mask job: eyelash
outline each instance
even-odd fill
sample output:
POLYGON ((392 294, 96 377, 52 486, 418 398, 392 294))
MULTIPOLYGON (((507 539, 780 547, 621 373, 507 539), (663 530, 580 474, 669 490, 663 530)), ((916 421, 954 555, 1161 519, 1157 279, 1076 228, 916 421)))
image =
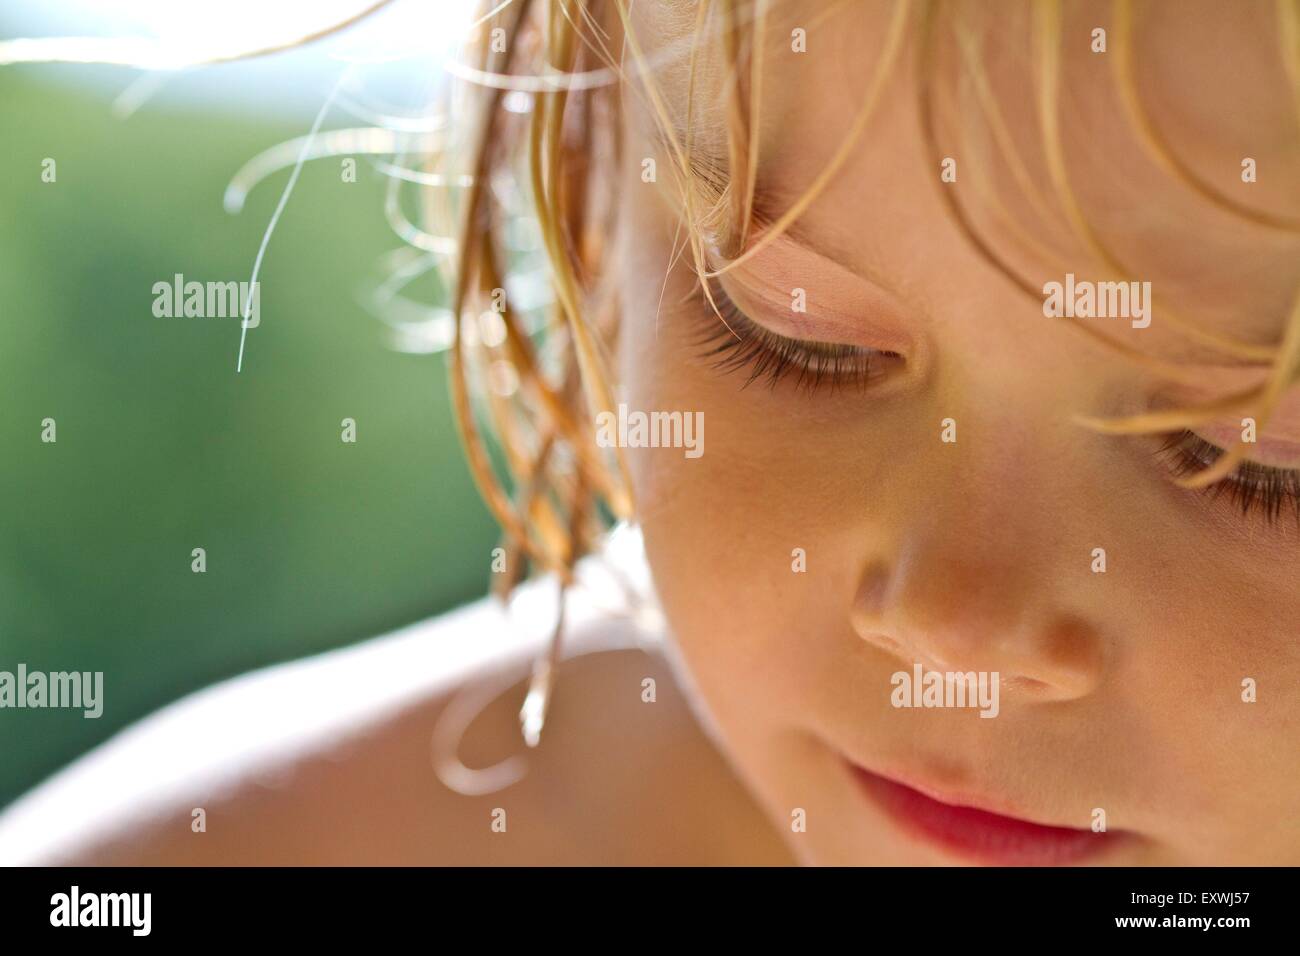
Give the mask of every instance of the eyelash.
MULTIPOLYGON (((1269 466, 1244 460, 1227 477, 1201 490, 1215 500, 1225 495, 1244 517, 1254 513, 1262 515, 1268 524, 1275 524, 1286 510, 1293 511, 1300 523, 1300 471, 1269 466)), ((1225 453, 1223 449, 1206 441, 1191 431, 1185 430, 1168 435, 1158 453, 1167 460, 1177 478, 1195 474, 1212 464, 1225 453)))
MULTIPOLYGON (((872 379, 873 359, 895 357, 895 353, 832 343, 806 342, 778 335, 753 322, 729 297, 715 280, 709 285, 715 304, 726 324, 719 323, 702 292, 698 297, 709 325, 700 345, 708 347, 701 357, 713 360, 712 367, 724 373, 749 369, 743 388, 762 378, 772 389, 788 375, 797 374, 796 386, 811 393, 827 382, 833 389, 843 383, 863 389, 872 379)), ((1201 490, 1215 501, 1226 495, 1243 516, 1260 513, 1269 524, 1277 523, 1285 509, 1293 512, 1300 523, 1300 470, 1284 469, 1243 460, 1230 475, 1201 490)), ((1194 474, 1213 464, 1225 452, 1189 430, 1169 434, 1159 450, 1177 478, 1194 474)))
POLYGON ((709 285, 714 302, 725 323, 719 323, 703 292, 697 297, 709 327, 698 344, 706 348, 700 356, 712 360, 712 368, 724 373, 748 369, 748 376, 742 388, 747 387, 757 380, 765 380, 771 388, 790 375, 797 374, 795 385, 811 394, 826 383, 833 389, 843 385, 863 389, 879 375, 873 375, 876 360, 896 357, 896 353, 848 345, 797 340, 776 334, 749 319, 729 297, 715 280, 709 285))

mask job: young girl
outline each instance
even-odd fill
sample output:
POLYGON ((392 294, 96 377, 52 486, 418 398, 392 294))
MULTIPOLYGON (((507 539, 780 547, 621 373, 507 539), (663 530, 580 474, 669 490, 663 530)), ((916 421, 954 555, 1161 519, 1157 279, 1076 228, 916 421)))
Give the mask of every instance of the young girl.
POLYGON ((469 462, 506 536, 499 553, 471 557, 514 593, 508 611, 486 601, 410 631, 214 688, 147 720, 39 788, 0 818, 0 855, 7 860, 112 863, 1300 864, 1300 593, 1300 341, 1296 257, 1300 242, 1300 11, 1290 2, 1041 3, 517 0, 485 11, 471 55, 455 65, 448 141, 430 160, 428 230, 455 236, 453 386, 469 462), (539 273, 551 292, 542 307, 524 300, 539 273))

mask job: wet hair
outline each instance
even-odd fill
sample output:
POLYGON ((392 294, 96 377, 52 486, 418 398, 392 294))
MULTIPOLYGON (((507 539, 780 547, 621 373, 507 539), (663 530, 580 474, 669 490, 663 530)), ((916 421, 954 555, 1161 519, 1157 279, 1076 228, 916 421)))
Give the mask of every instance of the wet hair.
MULTIPOLYGON (((1043 191, 1030 172, 1026 146, 1011 135, 986 70, 982 48, 988 38, 972 5, 939 1, 895 4, 868 85, 833 157, 799 198, 783 211, 754 208, 766 33, 783 0, 700 0, 655 13, 677 18, 683 37, 649 48, 633 26, 628 0, 516 0, 490 5, 473 54, 461 121, 472 128, 466 171, 474 180, 459 197, 459 253, 453 277, 453 310, 459 318, 451 359, 456 408, 471 467, 512 553, 565 577, 606 517, 634 515, 631 491, 619 455, 603 455, 594 443, 593 417, 613 407, 610 359, 618 333, 619 305, 610 237, 616 228, 612 172, 619 165, 622 97, 637 96, 655 123, 669 174, 665 179, 683 231, 683 251, 702 280, 733 267, 776 238, 810 206, 856 147, 909 43, 914 43, 920 116, 933 168, 939 169, 942 81, 954 73, 977 105, 989 148, 966 169, 1000 163, 1027 204, 1057 214, 1080 251, 1112 278, 1132 279, 1132 272, 1090 223, 1074 187, 1061 135, 1064 5, 1058 0, 997 11, 999 33, 1027 33, 1039 140, 1033 158, 1051 186, 1043 191), (698 56, 705 47, 720 52, 726 73, 725 170, 701 161, 693 140, 698 56), (539 235, 553 301, 541 310, 517 307, 507 275, 512 254, 507 233, 522 198, 539 235), (669 61, 688 69, 686 103, 668 103, 655 75, 669 61), (496 296, 504 333, 487 341, 472 328, 496 296), (491 367, 508 362, 518 386, 506 397, 490 388, 491 367), (504 479, 491 467, 496 448, 508 474, 504 479), (708 249, 727 261, 710 269, 708 249)), ((1234 409, 1256 416, 1260 427, 1300 373, 1300 308, 1291 310, 1280 344, 1264 346, 1241 342, 1194 323, 1162 302, 1161 320, 1232 363, 1270 368, 1266 382, 1199 407, 1168 409, 1119 420, 1080 419, 1089 428, 1121 434, 1168 432, 1234 409)), ((1201 179, 1170 149, 1146 113, 1133 75, 1134 15, 1128 0, 1119 0, 1112 8, 1110 63, 1132 129, 1151 159, 1194 195, 1263 229, 1300 234, 1300 220, 1253 209, 1201 179)), ((967 193, 939 189, 953 219, 979 254, 1041 304, 1041 285, 1017 272, 978 223, 967 193)), ((1300 73, 1296 9, 1281 2, 1276 7, 1280 60, 1291 81, 1300 73)), ((1160 374, 1178 376, 1181 366, 1118 342, 1094 325, 1073 326, 1160 374)), ((1240 443, 1182 482, 1202 487, 1229 475, 1246 453, 1240 443)), ((844 2, 796 12, 809 23, 834 14, 844 2)), ((978 195, 1002 213, 988 175, 978 195)), ((1003 214, 1001 228, 1016 228, 1003 214)))
MULTIPOLYGON (((621 312, 614 247, 618 210, 614 176, 623 155, 621 117, 627 97, 636 97, 653 121, 683 245, 706 300, 712 301, 708 280, 756 254, 804 214, 849 158, 910 52, 926 149, 937 170, 946 144, 959 137, 974 190, 938 189, 952 219, 978 253, 1026 294, 1041 302, 1041 288, 1000 253, 998 236, 1028 237, 1000 200, 995 176, 1042 219, 1054 217, 1073 246, 1043 250, 1067 262, 1085 257, 1111 279, 1132 279, 1133 271, 1092 224, 1074 184, 1062 133, 1065 21, 1076 7, 1058 0, 995 7, 942 0, 895 0, 861 99, 834 154, 797 199, 781 210, 757 205, 758 140, 769 39, 778 16, 797 14, 805 30, 853 5, 849 0, 830 0, 813 10, 792 0, 666 0, 654 9, 678 35, 649 45, 632 24, 632 0, 485 0, 465 59, 453 63, 440 132, 423 146, 423 224, 401 219, 394 184, 388 210, 403 237, 440 257, 450 304, 450 379, 457 419, 471 473, 502 530, 508 573, 496 577, 504 596, 533 569, 555 573, 567 585, 576 563, 614 519, 635 517, 636 507, 620 450, 597 447, 593 420, 614 407, 612 368, 621 312), (1012 135, 991 75, 988 45, 1022 42, 1037 141, 1012 135), (708 161, 695 136, 701 50, 721 57, 726 112, 720 161, 708 161), (668 102, 657 76, 669 64, 688 71, 685 103, 668 102)), ((1119 420, 1079 419, 1082 426, 1117 434, 1164 433, 1234 410, 1255 416, 1261 430, 1286 391, 1300 378, 1300 302, 1297 298, 1274 345, 1247 344, 1197 324, 1162 302, 1161 320, 1229 362, 1267 371, 1261 385, 1201 406, 1159 410, 1119 420)), ((1300 237, 1300 218, 1250 207, 1197 175, 1164 140, 1145 108, 1135 77, 1136 18, 1131 0, 1115 0, 1109 9, 1109 69, 1131 130, 1148 158, 1207 206, 1274 234, 1300 237)), ((1300 14, 1289 0, 1249 9, 1275 12, 1279 67, 1300 114, 1300 14)), ((0 61, 62 59, 133 62, 129 56, 43 41, 0 42, 0 61)), ((1178 363, 1137 350, 1084 322, 1070 326, 1162 376, 1186 374, 1178 363)), ((1246 449, 1240 442, 1178 480, 1203 488, 1229 475, 1242 461, 1246 449)), ((531 688, 543 714, 562 629, 561 620, 531 688)), ((360 145, 354 137, 328 144, 313 155, 392 149, 393 140, 360 145)), ((335 30, 392 2, 380 0, 335 30)))

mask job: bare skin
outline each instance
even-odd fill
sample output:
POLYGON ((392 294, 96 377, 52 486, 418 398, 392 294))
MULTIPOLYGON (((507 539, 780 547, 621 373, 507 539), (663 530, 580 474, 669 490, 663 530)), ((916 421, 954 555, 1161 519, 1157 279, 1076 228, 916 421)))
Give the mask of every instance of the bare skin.
MULTIPOLYGON (((649 447, 629 452, 649 557, 682 660, 733 758, 775 821, 804 808, 809 831, 793 844, 806 862, 936 864, 955 860, 948 849, 913 839, 861 791, 851 766, 1042 825, 1087 830, 1100 809, 1114 834, 1099 861, 1120 865, 1295 863, 1300 857, 1300 795, 1294 774, 1300 677, 1297 533, 1292 513, 1273 526, 1174 484, 1155 437, 1115 438, 1083 429, 1073 417, 1133 415, 1155 407, 1165 383, 1068 321, 1053 319, 975 251, 943 204, 940 189, 958 189, 969 204, 980 165, 954 140, 961 176, 946 186, 923 147, 910 46, 858 148, 789 235, 724 275, 720 284, 753 323, 777 335, 896 352, 877 384, 806 392, 790 378, 741 388, 747 372, 722 372, 697 343, 712 317, 684 266, 662 281, 677 230, 673 212, 638 180, 635 156, 655 151, 646 116, 633 113, 624 194, 639 232, 626 244, 624 387, 632 408, 702 410, 708 425, 708 452, 696 462, 649 447), (903 710, 891 705, 891 676, 919 662, 932 669, 1002 674, 1002 709, 995 720, 964 710, 903 710), (1268 705, 1243 701, 1244 678, 1275 688, 1268 705), (1105 574, 1090 566, 1097 547, 1110 556, 1105 574), (796 286, 807 294, 807 312, 791 310, 796 286), (793 571, 794 548, 806 552, 807 572, 793 571), (942 440, 945 418, 959 429, 955 443, 942 440)), ((1086 41, 1096 10, 1068 19, 1067 67, 1078 80, 1063 112, 1072 173, 1100 230, 1196 322, 1248 341, 1277 341, 1295 284, 1296 237, 1244 224, 1173 181, 1132 142, 1086 41)), ((1243 139, 1294 169, 1295 125, 1265 6, 1228 17, 1221 6, 1172 5, 1154 7, 1146 24, 1155 52, 1140 61, 1140 84, 1157 99, 1171 148, 1208 179, 1238 188, 1243 139), (1247 117, 1229 105, 1233 92, 1253 105, 1247 117)), ((797 56, 771 49, 787 73, 766 87, 763 190, 797 196, 831 158, 878 62, 892 6, 852 3, 797 56)), ((1023 63, 1025 21, 1009 19, 988 33, 1010 127, 1023 132, 1033 115, 1023 63)), ((1149 329, 1103 319, 1113 340, 1159 358, 1186 357, 1167 304, 1149 329)), ((1255 373, 1222 365, 1198 368, 1178 389, 1185 403, 1248 387, 1255 373)), ((984 228, 1012 263, 1040 282, 1089 265, 1078 252, 1050 272, 1010 230, 984 228)), ((1300 466, 1300 411, 1294 391, 1271 425, 1281 465, 1300 466)), ((1296 210, 1293 176, 1280 175, 1267 192, 1233 194, 1272 210, 1296 210)), ((698 128, 716 131, 724 120, 706 104, 698 128)), ((667 101, 680 102, 682 76, 666 74, 667 101)), ((772 32, 788 44, 794 10, 772 32)), ((644 27, 653 36, 682 28, 661 22, 644 27)))
MULTIPOLYGON (((703 411, 708 451, 695 461, 670 448, 628 450, 649 561, 673 632, 672 667, 626 650, 566 663, 548 732, 527 781, 499 795, 470 799, 447 792, 429 771, 427 740, 446 695, 432 695, 390 721, 368 721, 356 746, 304 745, 271 787, 243 778, 222 803, 196 790, 141 823, 72 854, 78 862, 531 862, 952 864, 961 857, 905 831, 856 787, 851 765, 964 797, 1042 826, 1087 829, 1100 808, 1117 834, 1098 861, 1117 865, 1293 864, 1300 860, 1300 796, 1293 768, 1300 723, 1299 533, 1177 486, 1151 438, 1114 438, 1080 428, 1074 417, 1142 414, 1168 399, 1199 402, 1255 384, 1261 373, 1187 353, 1187 339, 1161 318, 1176 307, 1198 324, 1257 344, 1277 341, 1295 282, 1296 236, 1245 224, 1176 183, 1137 146, 1086 42, 1094 11, 1067 17, 1067 68, 1080 80, 1063 115, 1075 184, 1096 225, 1168 298, 1150 329, 1108 324, 1114 342, 1153 357, 1201 363, 1174 386, 1067 322, 1052 319, 973 249, 944 206, 916 112, 914 46, 908 45, 864 139, 794 232, 724 277, 721 284, 753 323, 779 336, 892 352, 887 375, 866 387, 803 393, 789 381, 741 387, 745 373, 723 374, 698 346, 710 316, 680 262, 664 280, 678 228, 662 191, 641 181, 641 157, 663 155, 629 96, 618 259, 624 307, 618 393, 635 409, 703 411), (891 705, 891 676, 914 665, 999 673, 1007 683, 996 720, 959 710, 903 711, 891 705), (648 711, 635 690, 648 673, 660 678, 660 702, 648 711), (190 833, 191 807, 211 809, 208 834, 190 833), (508 809, 507 834, 490 831, 492 808, 508 809), (791 312, 792 288, 807 292, 807 313, 791 312), (1256 703, 1242 700, 1247 677, 1261 689, 1256 703), (1105 574, 1091 566, 1096 547, 1109 555, 1105 574), (940 439, 944 419, 956 422, 956 442, 940 439), (792 568, 793 549, 806 552, 806 572, 792 568), (790 831, 796 812, 807 815, 807 832, 790 831)), ((1176 153, 1204 180, 1237 186, 1240 157, 1256 156, 1262 169, 1295 169, 1294 109, 1277 58, 1271 8, 1184 3, 1151 6, 1137 81, 1176 153)), ((789 56, 789 10, 775 26, 762 153, 764 190, 787 201, 807 187, 836 150, 869 82, 892 7, 854 2, 808 29, 808 54, 789 56)), ((984 221, 1009 261, 1039 281, 1094 267, 1076 248, 1052 273, 1040 251, 1066 234, 1061 222, 1034 224, 1026 237, 984 221)), ((991 31, 990 68, 1013 130, 1032 125, 1022 33, 991 31)), ((519 688, 488 710, 461 752, 471 765, 517 751, 519 688)), ((1258 458, 1279 468, 1300 469, 1300 404, 1293 391, 1271 423, 1258 458)), ((1300 208, 1296 178, 1277 174, 1234 196, 1262 210, 1300 208)), ((655 18, 653 5, 636 6, 648 49, 691 30, 691 16, 655 18)), ((704 55, 699 128, 722 129, 719 72, 704 55)), ((977 179, 980 164, 956 147, 961 190, 977 179)), ((664 71, 666 100, 683 101, 684 71, 664 71)), ((1228 415, 1201 436, 1221 443, 1239 427, 1228 415)))
MULTIPOLYGON (((160 807, 100 821, 71 847, 61 840, 70 821, 63 817, 47 834, 48 846, 12 862, 64 865, 761 865, 789 863, 788 853, 696 722, 669 669, 659 657, 635 649, 592 653, 566 662, 541 746, 528 754, 529 770, 522 782, 489 796, 465 796, 447 789, 435 775, 430 758, 431 733, 450 696, 442 692, 355 728, 344 739, 304 741, 293 755, 269 768, 231 765, 196 774, 160 807), (649 676, 657 681, 657 701, 649 706, 640 700, 641 681, 649 676), (193 832, 192 810, 206 810, 206 832, 193 832), (506 810, 506 832, 493 831, 493 810, 506 810)), ((522 750, 517 713, 525 689, 522 683, 504 692, 476 719, 458 751, 466 766, 485 766, 522 750)), ((108 776, 102 786, 55 781, 90 813, 110 787, 149 789, 140 780, 108 776)), ((205 729, 199 716, 182 712, 170 719, 181 736, 200 742, 205 729)), ((159 751, 138 756, 158 766, 175 755, 159 751)), ((301 679, 286 675, 278 680, 285 692, 301 679)), ((475 681, 452 677, 458 688, 473 688, 475 681)), ((494 672, 478 678, 497 686, 494 672)))

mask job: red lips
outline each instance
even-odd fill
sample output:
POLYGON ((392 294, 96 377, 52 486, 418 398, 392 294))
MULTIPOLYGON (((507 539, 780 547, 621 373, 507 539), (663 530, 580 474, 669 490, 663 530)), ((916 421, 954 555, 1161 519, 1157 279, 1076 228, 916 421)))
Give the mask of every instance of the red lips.
POLYGON ((990 865, 1013 866, 1047 866, 1077 863, 1114 845, 1119 835, 1065 827, 1043 825, 961 804, 941 801, 903 784, 851 765, 854 775, 870 798, 905 831, 968 861, 990 865))

